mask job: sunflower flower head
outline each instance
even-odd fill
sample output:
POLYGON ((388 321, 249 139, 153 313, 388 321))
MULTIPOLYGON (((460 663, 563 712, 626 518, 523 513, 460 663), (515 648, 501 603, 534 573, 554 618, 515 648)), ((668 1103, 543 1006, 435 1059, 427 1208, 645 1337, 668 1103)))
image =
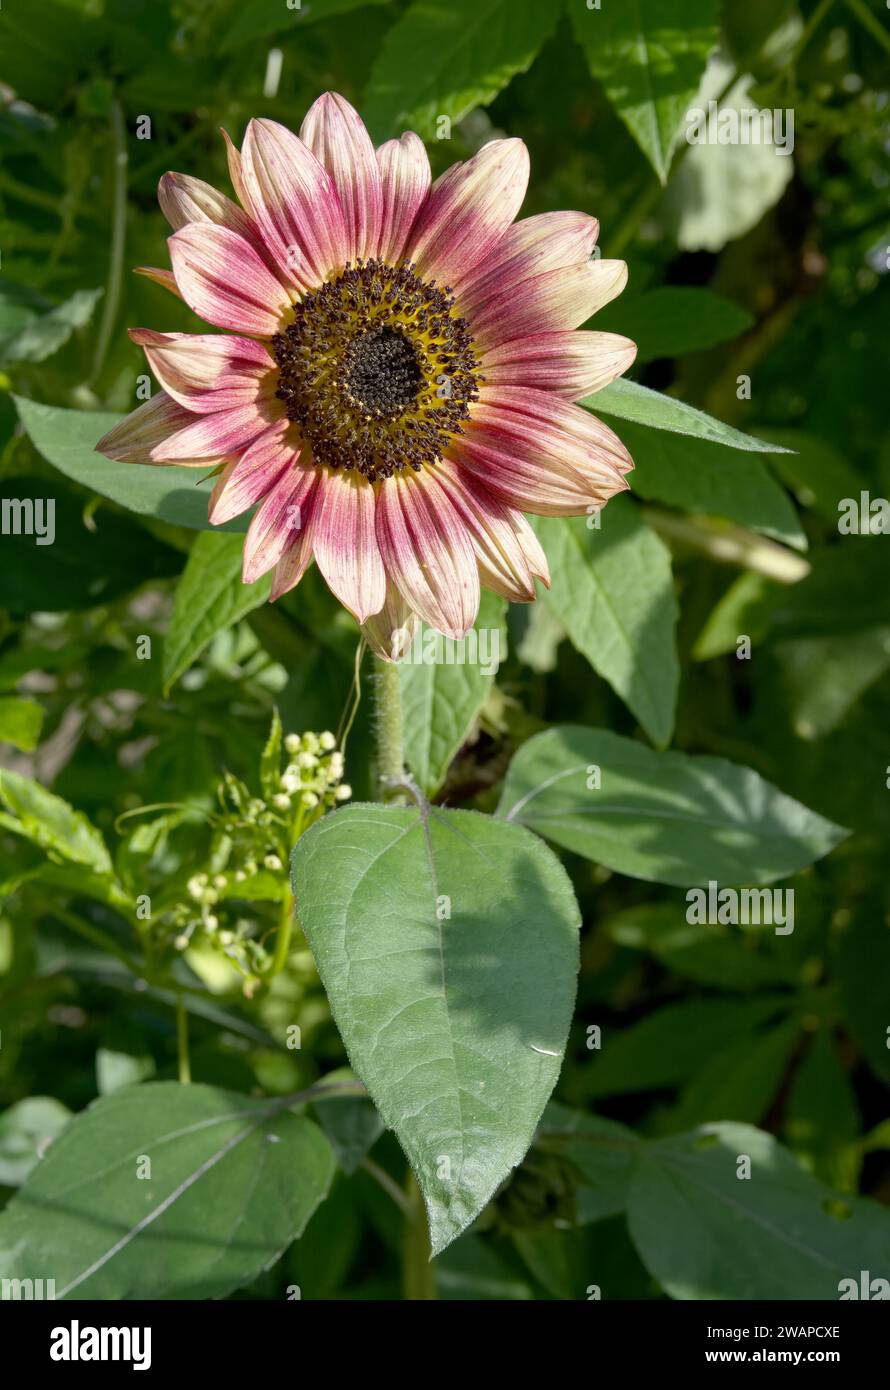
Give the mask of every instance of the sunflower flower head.
POLYGON ((461 638, 476 620, 481 584, 515 602, 533 601, 536 579, 549 584, 546 558, 523 513, 558 516, 590 513, 624 488, 631 460, 615 433, 575 402, 623 374, 635 356, 635 344, 616 334, 574 331, 624 287, 625 263, 593 258, 599 223, 581 212, 551 212, 516 221, 527 186, 530 160, 521 140, 495 140, 433 182, 422 140, 410 132, 375 149, 358 114, 341 96, 327 93, 312 105, 298 137, 278 123, 260 118, 249 122, 240 153, 226 137, 235 202, 197 178, 168 172, 158 188, 161 206, 174 231, 169 240, 172 271, 143 269, 224 334, 188 334, 132 329, 162 389, 100 440, 99 451, 123 462, 190 465, 217 475, 208 516, 218 525, 254 508, 244 545, 244 582, 274 570, 272 599, 294 588, 313 560, 377 653, 387 659, 419 618, 448 637, 461 638))

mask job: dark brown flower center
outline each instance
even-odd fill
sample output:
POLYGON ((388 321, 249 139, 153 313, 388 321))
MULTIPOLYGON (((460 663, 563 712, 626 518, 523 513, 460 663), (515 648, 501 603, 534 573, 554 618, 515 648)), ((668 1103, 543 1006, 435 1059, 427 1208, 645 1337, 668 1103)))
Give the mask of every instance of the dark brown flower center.
POLYGON ((416 350, 408 337, 399 330, 388 326, 381 326, 367 330, 352 341, 345 356, 343 376, 346 393, 359 408, 372 414, 391 415, 399 413, 415 402, 424 379, 416 350))
POLYGON ((451 437, 462 432, 481 379, 467 322, 455 313, 452 294, 420 279, 409 264, 394 268, 379 260, 360 262, 306 295, 294 311, 293 322, 272 340, 272 350, 280 372, 276 393, 310 444, 316 461, 334 468, 354 469, 376 483, 408 467, 416 470, 441 458, 451 437))

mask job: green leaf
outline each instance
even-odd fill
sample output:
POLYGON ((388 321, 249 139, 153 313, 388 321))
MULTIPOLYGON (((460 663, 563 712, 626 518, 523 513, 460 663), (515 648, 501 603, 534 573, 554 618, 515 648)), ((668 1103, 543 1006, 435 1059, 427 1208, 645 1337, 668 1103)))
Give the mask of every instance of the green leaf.
MULTIPOLYGON (((733 143, 710 143, 705 121, 710 101, 716 101, 721 113, 750 111, 762 105, 751 91, 752 79, 747 72, 727 90, 735 72, 732 63, 724 55, 715 56, 710 62, 691 110, 695 112, 687 131, 693 138, 660 209, 660 219, 681 250, 719 252, 727 243, 740 238, 757 226, 766 212, 778 202, 794 175, 794 161, 787 146, 738 140, 733 143)), ((784 98, 767 104, 770 109, 784 106, 784 98)), ((774 133, 780 138, 790 133, 781 127, 774 133)))
POLYGON ((806 536, 786 492, 759 459, 705 441, 652 430, 625 421, 617 431, 634 459, 634 470, 628 475, 633 491, 648 500, 655 500, 695 513, 722 517, 804 551, 807 547, 806 536))
POLYGON ((1 697, 0 702, 0 741, 12 744, 23 751, 32 751, 38 744, 44 716, 43 708, 33 700, 10 697, 1 697))
POLYGON ((114 413, 71 410, 42 404, 13 396, 23 426, 39 454, 67 477, 132 511, 193 529, 244 532, 250 517, 239 518, 212 529, 206 515, 213 482, 203 479, 203 470, 169 465, 155 467, 115 462, 95 452, 95 443, 124 417, 114 413))
POLYGON ((25 323, 18 331, 0 342, 0 361, 6 363, 27 362, 36 363, 41 362, 58 350, 68 341, 75 329, 83 327, 89 322, 103 289, 77 291, 64 303, 25 323))
POLYGON ((573 1168, 581 1184, 576 1193, 576 1216, 580 1223, 605 1219, 624 1210, 635 1153, 640 1141, 632 1131, 613 1121, 568 1108, 552 1101, 547 1107, 541 1123, 537 1142, 547 1151, 555 1152, 573 1168))
POLYGON ((778 445, 753 437, 719 421, 700 410, 680 400, 649 389, 626 378, 620 378, 579 403, 599 414, 615 416, 656 429, 692 436, 732 448, 755 452, 776 453, 787 452, 778 445))
POLYGON ((637 345, 637 363, 645 363, 658 358, 674 358, 705 349, 739 336, 752 326, 754 319, 745 309, 711 290, 700 288, 665 286, 634 295, 624 295, 598 312, 594 326, 597 331, 614 331, 631 338, 637 345))
POLYGON ((501 1259, 493 1246, 479 1236, 468 1234, 452 1245, 437 1261, 435 1267, 435 1280, 439 1298, 443 1300, 470 1301, 529 1301, 534 1297, 529 1281, 522 1278, 512 1265, 501 1259))
POLYGON ((668 1088, 688 1080, 700 1070, 702 1061, 738 1033, 749 1035, 781 1006, 781 999, 774 996, 755 999, 694 999, 664 1006, 627 1028, 604 1028, 599 1051, 593 1052, 587 1086, 592 1097, 668 1088))
POLYGON ((39 316, 41 312, 47 311, 52 307, 49 301, 29 286, 11 281, 5 277, 0 277, 0 350, 3 343, 17 335, 22 328, 39 316))
POLYGON ((146 1080, 154 1075, 156 1069, 153 1058, 147 1054, 135 1055, 129 1052, 100 1047, 96 1055, 96 1067, 97 1089, 101 1096, 109 1095, 129 1085, 146 1080))
POLYGON ((271 572, 252 584, 245 585, 241 578, 243 543, 241 537, 208 533, 199 534, 192 546, 182 577, 176 589, 173 611, 164 644, 162 670, 163 689, 166 694, 218 633, 227 629, 268 600, 273 577, 271 572))
POLYGON ((261 754, 260 765, 260 780, 263 796, 268 802, 281 788, 281 759, 283 736, 283 729, 279 711, 276 705, 273 711, 269 734, 261 754))
POLYGON ((727 1120, 755 1124, 761 1122, 774 1101, 797 1048, 801 1033, 801 1022, 798 1017, 784 1018, 774 1026, 756 1034, 732 1036, 728 1026, 697 1073, 684 1088, 677 1106, 671 1116, 671 1128, 683 1129, 708 1121, 727 1120))
POLYGON ((154 1076, 156 1068, 154 1059, 149 1048, 145 1031, 136 1021, 119 1015, 112 1018, 102 1029, 102 1044, 97 1048, 95 1061, 96 1083, 99 1096, 106 1096, 127 1086, 148 1080, 154 1076))
POLYGON ((783 586, 753 571, 746 571, 733 581, 712 609, 692 649, 692 657, 699 662, 737 651, 738 637, 746 635, 756 642, 767 632, 771 610, 781 601, 783 586))
POLYGON ((829 733, 843 721, 862 694, 890 669, 890 626, 862 632, 839 633, 830 637, 795 640, 780 644, 775 651, 782 666, 784 681, 790 692, 794 730, 803 738, 812 739, 829 733))
POLYGON ((249 0, 236 11, 235 21, 223 35, 217 47, 220 53, 230 52, 256 40, 290 32, 364 6, 386 4, 389 0, 306 0, 294 7, 286 6, 279 0, 249 0))
POLYGON ((858 1044, 874 1074, 890 1085, 890 1023, 887 1006, 887 981, 890 976, 890 927, 883 912, 876 902, 858 909, 840 938, 837 961, 837 975, 843 1006, 843 1015, 846 1028, 858 1044))
POLYGON ((887 552, 885 536, 850 535, 811 552, 812 572, 795 585, 783 587, 770 611, 769 633, 777 639, 804 637, 831 637, 890 626, 890 586, 887 582, 887 552))
POLYGON ((426 139, 441 138, 437 123, 442 116, 456 122, 476 107, 489 104, 517 72, 525 71, 558 22, 559 6, 532 0, 450 0, 446 6, 435 0, 416 0, 388 32, 370 78, 363 107, 364 117, 375 136, 382 140, 410 128, 426 139))
POLYGON ((181 561, 176 551, 148 534, 141 525, 129 517, 111 514, 108 508, 85 520, 83 496, 61 479, 31 475, 4 477, 3 536, 4 565, 0 569, 0 605, 16 612, 66 612, 94 607, 149 581, 174 573, 181 561))
POLYGON ((630 1189, 628 1217, 632 1238, 646 1266, 670 1296, 677 1299, 837 1300, 842 1280, 859 1277, 859 1270, 886 1271, 890 1249, 890 1212, 873 1202, 846 1200, 838 1204, 831 1190, 810 1177, 771 1136, 744 1124, 710 1124, 695 1132, 647 1145, 641 1152, 630 1189), (744 1155, 751 1159, 751 1178, 738 1176, 746 1167, 738 1161, 744 1155))
POLYGON ((633 877, 687 887, 716 880, 720 885, 766 883, 796 872, 825 855, 848 834, 764 781, 755 771, 718 758, 652 750, 638 742, 601 730, 565 725, 534 736, 512 758, 497 815, 530 828, 570 850, 633 877))
POLYGON ((0 1186, 12 1187, 21 1185, 38 1162, 46 1148, 63 1130, 71 1117, 69 1109, 55 1098, 47 1096, 31 1096, 12 1105, 0 1117, 0 1186))
MULTIPOLYGON (((373 1104, 366 1097, 335 1093, 328 1096, 322 1096, 313 1103, 314 1114, 329 1140, 340 1167, 348 1174, 353 1174, 384 1131, 383 1121, 373 1104)), ((325 1082, 356 1080, 347 1067, 325 1074, 325 1082)))
POLYGON ((86 866, 102 877, 110 877, 112 873, 111 859, 101 834, 82 813, 77 812, 67 802, 50 792, 37 782, 7 769, 0 769, 0 801, 18 818, 13 821, 4 817, 4 824, 45 849, 51 856, 86 866))
POLYGON ((533 525, 547 553, 553 585, 543 598, 559 619, 574 646, 627 704, 653 742, 660 746, 669 743, 673 728, 679 672, 675 643, 676 608, 669 550, 643 520, 637 508, 625 498, 613 498, 599 518, 600 530, 587 523, 595 519, 532 518, 533 525))
POLYGON ((363 1079, 387 1127, 395 1131, 418 1178, 428 1210, 434 1254, 442 1250, 473 1221, 527 1149, 560 1069, 573 1009, 578 961, 578 910, 568 878, 558 861, 536 838, 476 812, 393 808, 356 804, 327 816, 299 839, 293 855, 293 884, 299 915, 354 1071, 363 1079))
POLYGON ((398 664, 405 731, 405 749, 407 764, 426 795, 433 796, 444 780, 454 756, 469 735, 495 679, 498 663, 506 657, 505 600, 483 589, 479 615, 471 634, 457 642, 423 628, 405 659, 398 664))
POLYGON ((717 45, 719 8, 716 0, 626 0, 589 9, 584 0, 568 0, 576 36, 584 51, 592 74, 603 84, 606 94, 650 162, 662 184, 666 183, 681 124, 698 88, 709 53, 717 45))
POLYGON ((770 426, 763 431, 769 440, 790 452, 776 459, 773 465, 804 506, 811 507, 836 524, 839 514, 839 503, 845 498, 858 498, 867 481, 832 444, 825 440, 802 431, 787 429, 777 429, 770 426))
POLYGON ((131 1087, 99 1100, 73 1119, 0 1217, 0 1274, 12 1278, 54 1277, 57 1298, 114 1299, 219 1298, 248 1283, 272 1263, 301 1232, 327 1192, 335 1169, 330 1147, 316 1124, 288 1113, 285 1102, 262 1101, 208 1086, 160 1082, 131 1087))
POLYGON ((713 923, 688 923, 685 918, 686 902, 644 903, 611 916, 605 924, 610 937, 619 945, 635 950, 648 950, 668 970, 700 983, 737 991, 745 991, 785 983, 799 983, 803 967, 796 954, 789 959, 788 938, 757 930, 741 933, 732 925, 713 923))
POLYGON ((823 1026, 813 1038, 804 1058, 796 1072, 789 1092, 785 1116, 785 1128, 788 1144, 807 1164, 817 1177, 846 1192, 856 1192, 859 1166, 858 1139, 861 1128, 861 1116, 852 1082, 829 1030, 823 1026))

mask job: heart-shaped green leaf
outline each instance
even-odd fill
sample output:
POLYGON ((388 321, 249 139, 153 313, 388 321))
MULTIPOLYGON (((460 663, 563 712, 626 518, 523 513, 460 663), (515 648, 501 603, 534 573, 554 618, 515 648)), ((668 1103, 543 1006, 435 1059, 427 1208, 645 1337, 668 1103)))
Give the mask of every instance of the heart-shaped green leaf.
POLYGON ((160 1082, 128 1087, 100 1100, 69 1122, 0 1217, 0 1272, 5 1279, 54 1279, 56 1298, 135 1299, 222 1297, 249 1282, 270 1265, 301 1232, 328 1189, 336 1166, 329 1144, 313 1121, 288 1113, 286 1101, 261 1100, 208 1086, 160 1082))
POLYGON ((503 1180, 523 1158, 559 1072, 573 1010, 578 964, 578 910, 567 874, 544 844, 528 832, 474 812, 355 804, 326 817, 299 840, 293 855, 293 880, 299 918, 311 946, 353 1069, 363 1079, 387 1126, 395 1130, 417 1176, 429 1214, 433 1253, 441 1251, 474 1220, 503 1180))
POLYGON ((796 872, 828 853, 848 833, 764 781, 755 771, 719 758, 653 751, 640 743, 602 730, 565 725, 539 734, 522 746, 510 765, 498 814, 515 823, 524 824, 566 848, 631 877, 689 887, 714 880, 724 885, 768 882, 796 872))

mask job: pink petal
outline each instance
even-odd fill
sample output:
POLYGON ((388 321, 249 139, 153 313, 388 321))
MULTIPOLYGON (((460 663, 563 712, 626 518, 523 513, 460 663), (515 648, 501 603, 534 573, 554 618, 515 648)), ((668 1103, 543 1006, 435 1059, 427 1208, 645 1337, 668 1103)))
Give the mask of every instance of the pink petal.
POLYGON ((501 387, 494 398, 478 402, 465 437, 452 443, 450 453, 502 500, 518 509, 548 515, 575 515, 602 506, 609 497, 628 488, 623 476, 633 465, 626 449, 614 433, 588 412, 547 392, 501 387))
POLYGON ((436 465, 435 474, 437 481, 447 494, 461 520, 465 525, 478 562, 481 581, 485 586, 511 601, 528 602, 535 600, 535 586, 525 553, 516 531, 513 519, 519 514, 503 504, 474 477, 447 457, 436 465))
POLYGON ((243 177, 240 153, 225 129, 221 129, 221 133, 225 142, 229 175, 232 186, 242 206, 246 208, 248 203, 243 177))
POLYGON ((430 626, 447 636, 460 639, 474 623, 479 606, 479 575, 475 555, 464 523, 431 471, 397 475, 386 480, 380 488, 377 506, 377 534, 386 570, 411 608, 430 626))
POLYGON ((270 392, 273 384, 275 364, 265 347, 251 339, 225 335, 195 335, 180 333, 161 333, 146 329, 129 329, 131 341, 143 347, 153 372, 168 394, 191 411, 210 413, 255 400, 264 385, 270 392))
POLYGON ((489 389, 474 410, 474 431, 485 431, 489 437, 510 447, 515 446, 526 449, 548 463, 568 467, 593 487, 605 486, 614 491, 613 484, 634 467, 627 449, 615 433, 588 411, 549 393, 527 388, 498 387, 489 389))
POLYGON ((146 464, 156 462, 156 452, 170 436, 196 418, 163 391, 159 391, 110 430, 96 445, 96 451, 117 461, 146 464))
POLYGON ((295 540, 284 553, 275 566, 270 598, 273 602, 292 589, 299 583, 313 559, 313 521, 315 513, 313 508, 309 514, 307 521, 295 540))
POLYGON ((479 263, 515 219, 524 197, 529 176, 529 155, 522 140, 508 139, 492 141, 465 163, 454 165, 436 181, 419 215, 406 247, 406 257, 415 264, 418 273, 448 285, 457 277, 479 263))
POLYGON ((384 604, 380 612, 367 619, 362 626, 362 633, 371 650, 384 661, 398 661, 407 654, 418 626, 418 619, 392 581, 388 578, 384 604))
POLYGON ((375 493, 373 485, 359 473, 324 470, 313 541, 315 560, 330 589, 360 623, 381 610, 385 599, 386 577, 375 530, 375 493))
POLYGON ((300 131, 300 137, 328 172, 337 190, 345 221, 346 238, 345 251, 347 259, 352 261, 377 254, 381 229, 383 202, 380 174, 372 141, 358 113, 342 96, 329 92, 322 95, 309 110, 300 131))
POLYGON ((546 272, 519 285, 511 284, 500 294, 488 300, 479 313, 471 317, 472 333, 477 346, 484 351, 503 342, 544 332, 574 329, 622 291, 627 279, 627 267, 623 261, 593 260, 546 272))
POLYGON ((150 280, 168 290, 179 298, 183 299, 172 271, 160 268, 139 266, 134 268, 134 272, 150 280))
POLYGON ((457 278, 453 287, 461 313, 475 313, 490 297, 503 293, 511 283, 527 280, 551 270, 563 268, 588 260, 595 246, 599 230, 599 221, 583 213, 571 211, 556 211, 532 216, 510 226, 489 253, 476 265, 457 278))
POLYGON ((174 231, 178 230, 192 222, 206 222, 227 227, 251 242, 255 235, 254 225, 241 208, 225 195, 201 179, 169 171, 161 177, 158 187, 158 197, 161 209, 174 231))
POLYGON ((213 525, 220 525, 245 512, 269 493, 286 470, 290 470, 296 463, 300 453, 299 445, 288 437, 289 421, 281 420, 271 426, 255 439, 227 471, 224 484, 216 490, 209 512, 209 519, 213 525))
POLYGON ((210 495, 208 507, 208 519, 212 522, 214 511, 218 501, 237 463, 236 458, 222 464, 216 476, 215 483, 210 495))
POLYGON ((250 523, 244 544, 242 576, 244 583, 251 583, 273 568, 310 523, 319 488, 320 470, 313 465, 303 467, 298 463, 295 467, 284 472, 267 495, 250 523))
MULTIPOLYGON (((452 443, 449 452, 462 469, 509 506, 536 514, 555 516, 571 516, 584 514, 590 509, 599 509, 605 501, 602 490, 596 491, 571 467, 557 460, 542 461, 539 456, 487 436, 480 430, 472 436, 452 443)), ((622 490, 626 485, 622 483, 614 490, 622 490)))
POLYGON ((431 174, 429 161, 423 141, 414 132, 404 132, 400 138, 385 142, 377 151, 381 182, 383 203, 381 232, 376 254, 385 261, 395 265, 401 257, 419 211, 431 188, 431 174))
POLYGON ((228 330, 263 338, 270 338, 280 329, 291 304, 287 294, 246 240, 229 229, 207 223, 190 223, 169 238, 170 253, 176 280, 183 297, 192 309, 208 322, 228 330))
POLYGON ((175 231, 194 222, 224 226, 240 235, 250 244, 272 273, 276 275, 276 265, 255 223, 235 202, 203 180, 174 172, 168 172, 162 176, 158 186, 158 198, 163 213, 175 231))
MULTIPOLYGON (((235 453, 249 444, 263 432, 269 422, 269 412, 262 402, 249 402, 212 414, 189 414, 189 423, 154 448, 152 457, 159 462, 178 462, 185 459, 216 458, 235 453)), ((274 403, 280 409, 280 403, 274 403)))
POLYGON ((584 466, 592 451, 601 454, 607 466, 625 473, 634 465, 622 441, 591 412, 549 393, 532 388, 502 387, 484 388, 483 399, 474 406, 474 424, 499 432, 506 438, 533 439, 543 449, 560 451, 565 458, 577 466, 584 466))
POLYGON ((250 121, 241 152, 241 177, 247 206, 283 274, 293 286, 304 290, 322 282, 333 270, 341 268, 346 261, 348 240, 343 211, 333 180, 306 145, 284 126, 265 118, 250 121))
POLYGON ((509 509, 514 527, 531 573, 536 578, 540 579, 547 589, 551 588, 551 579, 547 557, 536 534, 521 512, 509 509))
POLYGON ((537 334, 503 343, 484 354, 480 364, 486 387, 502 386, 529 387, 554 392, 569 400, 577 400, 602 388, 623 374, 635 360, 637 348, 631 340, 616 334, 600 332, 564 331, 537 334))

